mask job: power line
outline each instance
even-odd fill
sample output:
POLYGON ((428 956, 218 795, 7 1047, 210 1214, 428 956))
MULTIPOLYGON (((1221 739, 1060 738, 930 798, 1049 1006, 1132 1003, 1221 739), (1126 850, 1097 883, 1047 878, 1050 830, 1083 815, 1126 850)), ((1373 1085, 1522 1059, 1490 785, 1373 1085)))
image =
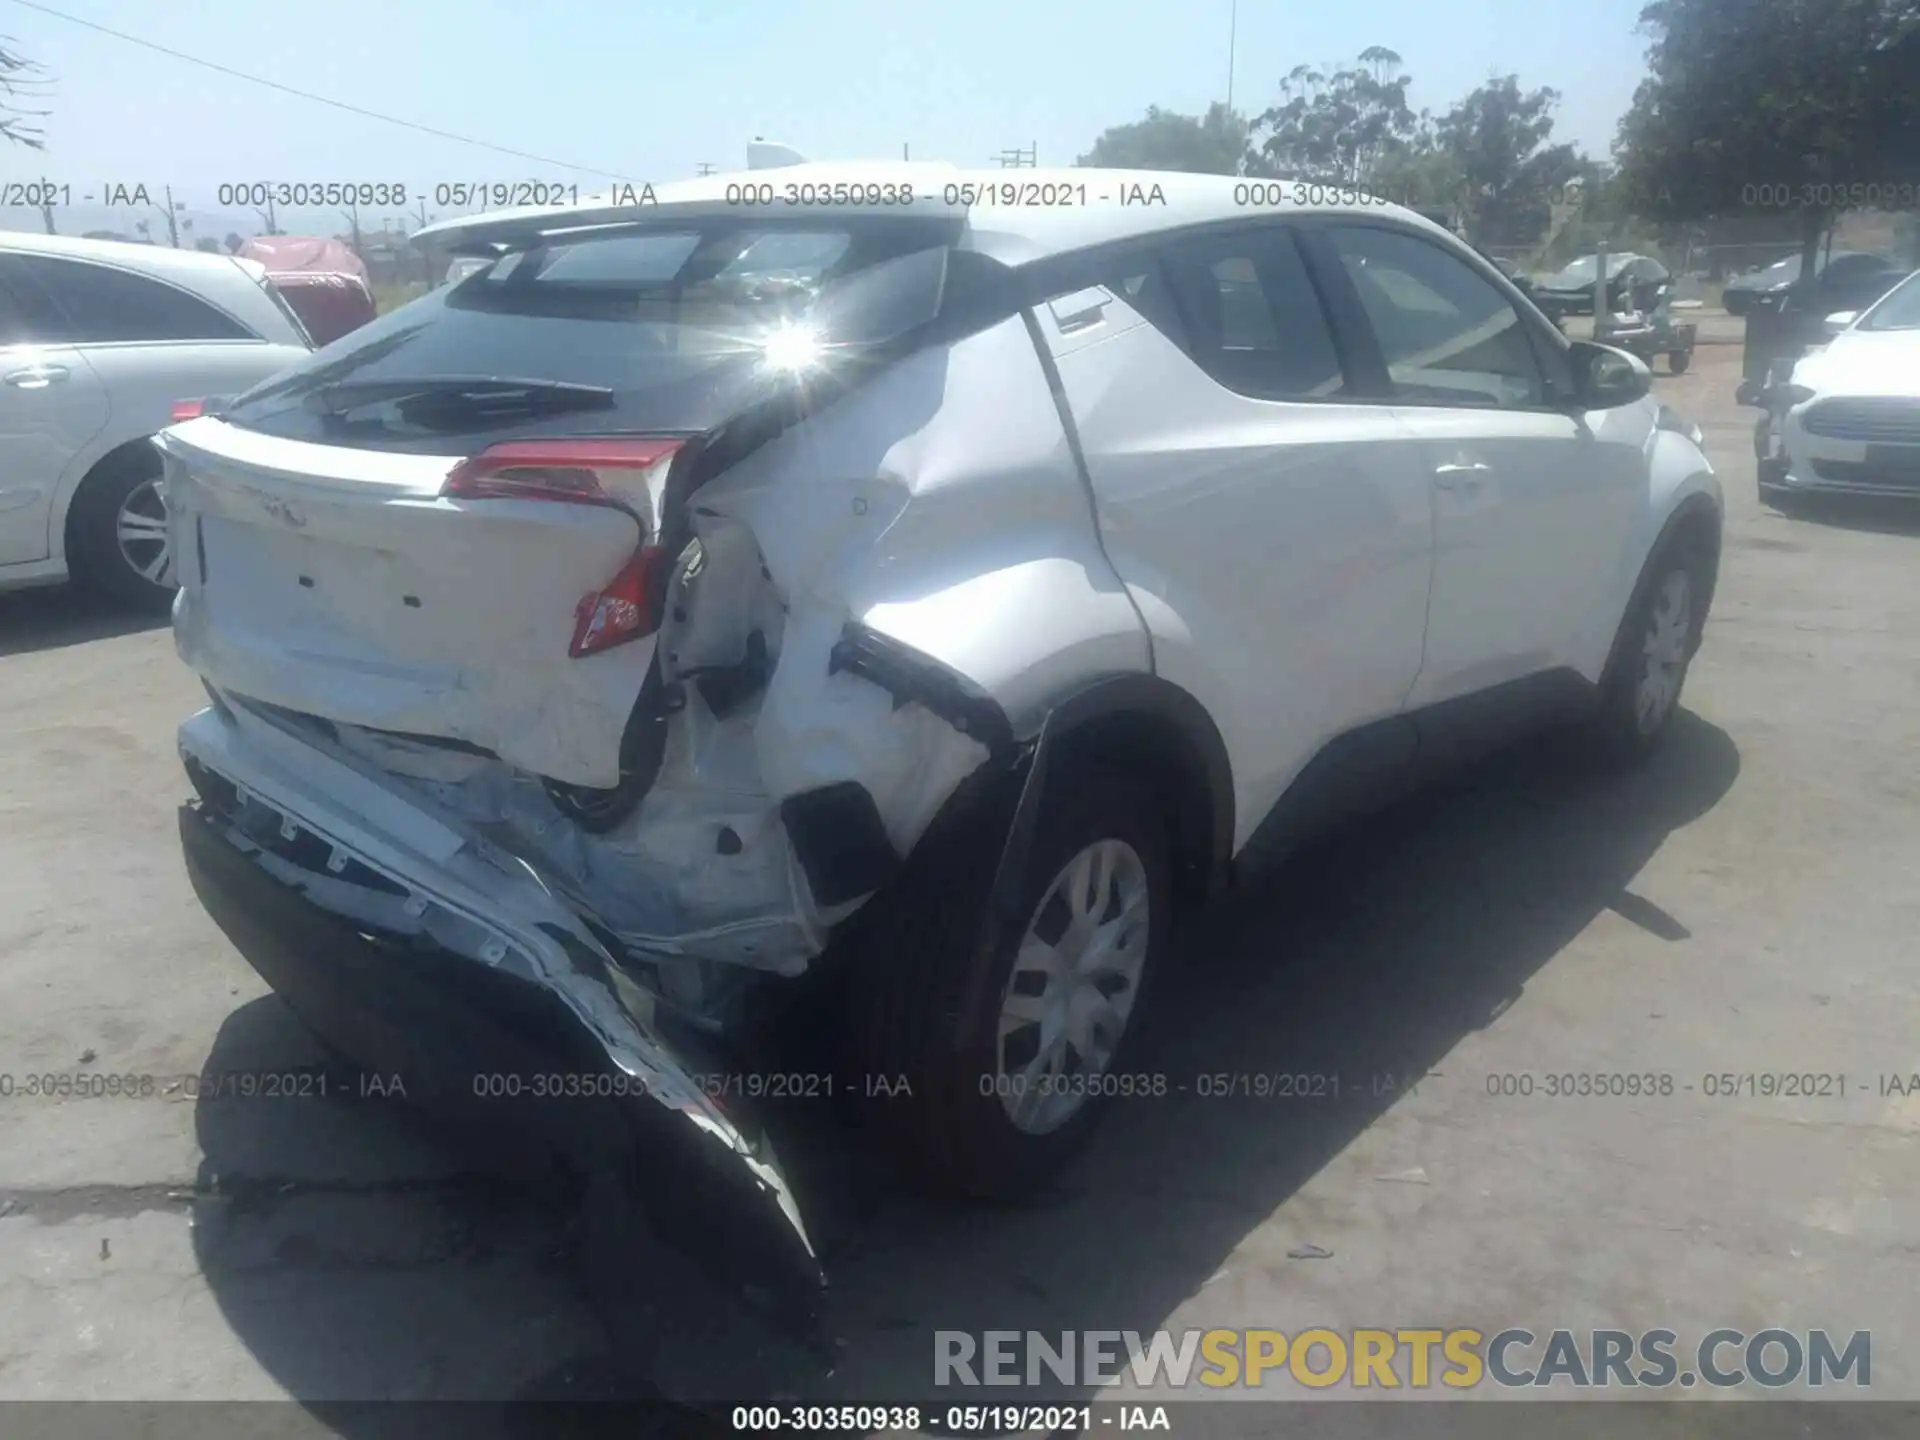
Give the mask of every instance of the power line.
POLYGON ((292 87, 270 79, 240 71, 46 6, 33 0, 11 0, 15 4, 218 73, 347 112, 504 155, 581 173, 623 180, 631 178, 608 170, 585 167, 471 138, 292 87))

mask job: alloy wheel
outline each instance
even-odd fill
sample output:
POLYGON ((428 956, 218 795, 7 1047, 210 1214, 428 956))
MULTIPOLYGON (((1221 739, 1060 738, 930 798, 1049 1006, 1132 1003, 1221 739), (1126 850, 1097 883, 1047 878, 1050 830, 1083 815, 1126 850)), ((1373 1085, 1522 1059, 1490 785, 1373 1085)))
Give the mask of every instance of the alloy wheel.
POLYGON ((1651 608, 1642 646, 1643 663, 1635 697, 1636 721, 1641 735, 1650 734, 1662 724, 1677 702, 1687 667, 1692 626, 1690 577, 1684 569, 1673 569, 1663 578, 1651 608))
POLYGON ((173 584, 173 559, 169 536, 167 511, 157 480, 147 480, 134 487, 123 500, 115 519, 115 535, 121 557, 130 570, 151 584, 165 588, 173 584))

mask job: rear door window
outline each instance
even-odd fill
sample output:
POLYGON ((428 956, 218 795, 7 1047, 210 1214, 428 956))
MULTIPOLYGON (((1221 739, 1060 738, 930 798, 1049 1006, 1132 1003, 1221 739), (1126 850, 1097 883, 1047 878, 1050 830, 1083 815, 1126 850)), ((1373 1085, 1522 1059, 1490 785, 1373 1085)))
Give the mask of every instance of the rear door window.
POLYGON ((13 263, 16 257, 0 253, 0 345, 30 344, 44 341, 45 337, 38 333, 32 322, 31 291, 30 285, 23 284, 23 278, 13 263))
POLYGON ((10 258, 23 278, 39 290, 47 307, 34 323, 51 332, 41 337, 49 343, 88 344, 256 339, 252 332, 219 309, 173 285, 112 266, 53 256, 19 254, 10 258))
POLYGON ((1275 400, 1339 398, 1347 393, 1346 379, 1323 308, 1290 231, 1274 227, 1177 239, 1159 247, 1159 259, 1190 355, 1221 384, 1250 397, 1275 400))

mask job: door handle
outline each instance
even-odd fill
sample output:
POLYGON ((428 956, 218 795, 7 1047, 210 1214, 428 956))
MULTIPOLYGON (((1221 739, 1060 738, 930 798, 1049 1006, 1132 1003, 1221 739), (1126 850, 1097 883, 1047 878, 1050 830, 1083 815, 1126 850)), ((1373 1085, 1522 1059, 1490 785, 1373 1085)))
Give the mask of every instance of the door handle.
POLYGON ((23 389, 39 389, 68 379, 70 373, 67 367, 59 365, 37 365, 9 372, 4 377, 7 384, 23 389))
POLYGON ((1475 488, 1484 482, 1485 476, 1491 472, 1491 466, 1484 463, 1462 461, 1437 466, 1434 472, 1436 484, 1440 489, 1451 490, 1475 488))

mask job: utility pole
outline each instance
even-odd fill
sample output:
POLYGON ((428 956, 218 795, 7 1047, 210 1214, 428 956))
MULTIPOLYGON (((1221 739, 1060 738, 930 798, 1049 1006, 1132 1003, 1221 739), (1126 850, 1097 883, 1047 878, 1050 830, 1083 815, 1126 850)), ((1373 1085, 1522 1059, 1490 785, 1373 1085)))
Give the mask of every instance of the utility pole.
MULTIPOLYGON (((1596 275, 1594 293, 1594 319, 1592 339, 1603 344, 1611 330, 1611 314, 1608 296, 1608 225, 1603 221, 1597 228, 1598 239, 1596 249, 1596 275)), ((1600 197, 1597 193, 1599 186, 1582 186, 1582 196, 1591 215, 1597 210, 1600 197)))
POLYGON ((1227 82, 1226 91, 1226 108, 1231 114, 1233 101, 1235 58, 1237 35, 1237 0, 1232 0, 1230 12, 1230 27, 1227 82))
POLYGON ((1033 145, 1024 149, 1017 147, 1004 150, 994 157, 1001 168, 1037 168, 1037 141, 1033 145))
POLYGON ((175 203, 172 196, 170 185, 164 187, 165 195, 165 217, 167 221, 170 243, 173 248, 179 248, 179 235, 175 203))
POLYGON ((903 162, 910 160, 909 147, 908 142, 903 142, 902 149, 902 156, 903 162))
POLYGON ((264 208, 257 208, 256 213, 260 215, 266 227, 266 234, 270 236, 279 234, 273 202, 269 194, 264 208))
POLYGON ((43 202, 39 207, 42 216, 45 232, 49 235, 57 234, 52 204, 43 202))
MULTIPOLYGON (((409 242, 417 251, 421 260, 423 281, 430 289, 433 284, 433 258, 427 246, 413 243, 409 236, 409 242)), ((417 217, 410 216, 406 218, 417 218, 417 229, 424 229, 433 217, 428 215, 426 208, 426 193, 422 190, 417 217)))
POLYGON ((700 177, 706 177, 716 173, 716 166, 710 162, 699 162, 697 166, 697 175, 700 177))

